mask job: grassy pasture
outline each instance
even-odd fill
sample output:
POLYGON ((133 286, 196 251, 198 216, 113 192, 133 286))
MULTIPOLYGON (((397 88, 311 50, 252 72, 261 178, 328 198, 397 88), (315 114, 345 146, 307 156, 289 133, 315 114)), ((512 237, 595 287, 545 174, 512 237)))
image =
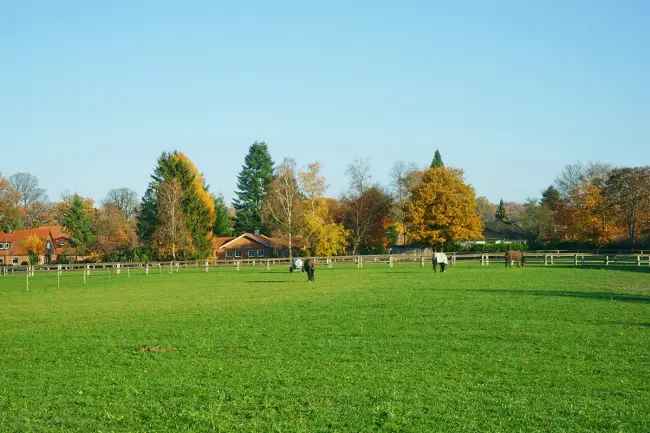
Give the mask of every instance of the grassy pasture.
POLYGON ((55 273, 35 275, 27 292, 24 274, 0 278, 0 432, 521 432, 650 432, 650 275, 644 267, 619 270, 530 267, 524 270, 461 264, 442 274, 414 265, 367 265, 362 271, 352 267, 318 268, 315 284, 307 284, 305 274, 289 274, 285 268, 219 268, 205 272, 186 270, 173 274, 92 274, 85 288, 80 274, 65 274, 58 290, 55 273))

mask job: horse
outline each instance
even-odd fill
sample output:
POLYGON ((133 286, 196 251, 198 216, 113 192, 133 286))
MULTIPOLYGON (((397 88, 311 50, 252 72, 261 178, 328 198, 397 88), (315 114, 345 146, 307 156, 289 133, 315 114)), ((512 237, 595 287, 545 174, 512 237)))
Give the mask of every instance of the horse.
POLYGON ((435 252, 432 257, 432 261, 433 269, 436 273, 437 271, 436 265, 440 265, 440 270, 441 272, 445 272, 445 268, 448 263, 448 258, 446 254, 444 253, 439 253, 435 252))
POLYGON ((303 268, 305 273, 306 271, 308 278, 309 283, 310 282, 314 282, 315 280, 315 263, 313 259, 306 259, 303 268))
POLYGON ((525 267, 525 256, 523 252, 514 250, 510 250, 505 253, 505 267, 512 267, 516 263, 518 267, 525 267))

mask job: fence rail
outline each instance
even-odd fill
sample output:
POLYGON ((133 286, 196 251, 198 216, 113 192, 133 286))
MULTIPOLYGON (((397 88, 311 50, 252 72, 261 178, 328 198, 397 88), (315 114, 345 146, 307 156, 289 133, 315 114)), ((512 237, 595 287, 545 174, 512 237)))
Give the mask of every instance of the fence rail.
MULTIPOLYGON (((175 272, 187 268, 197 268, 208 272, 211 268, 228 267, 269 267, 280 265, 290 266, 290 258, 280 258, 234 259, 211 259, 184 261, 126 262, 83 263, 63 264, 49 264, 29 266, 21 265, 8 265, 0 266, 0 275, 11 273, 28 271, 32 273, 37 271, 56 272, 108 270, 117 274, 134 270, 140 270, 146 273, 155 272, 175 272)), ((526 265, 541 265, 545 266, 562 265, 585 266, 650 266, 650 254, 613 254, 534 251, 524 253, 526 265)), ((387 264, 391 266, 401 263, 417 263, 423 266, 431 263, 432 254, 419 255, 411 254, 384 254, 382 255, 366 255, 319 257, 303 257, 302 259, 310 258, 321 266, 333 267, 337 264, 353 264, 360 268, 369 265, 387 264)), ((496 263, 505 263, 505 253, 448 253, 450 264, 476 262, 484 266, 496 263)))

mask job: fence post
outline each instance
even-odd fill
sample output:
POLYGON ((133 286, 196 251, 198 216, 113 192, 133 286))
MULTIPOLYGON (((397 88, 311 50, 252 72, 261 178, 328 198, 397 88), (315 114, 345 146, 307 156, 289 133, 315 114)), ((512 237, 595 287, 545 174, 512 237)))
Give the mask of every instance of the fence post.
POLYGON ((236 261, 236 270, 239 271, 240 271, 240 261, 236 261))
POLYGON ((575 254, 574 259, 574 265, 577 266, 578 266, 578 254, 575 254))
POLYGON ((333 262, 331 257, 328 257, 327 260, 328 268, 333 268, 333 262))
POLYGON ((62 265, 58 265, 57 268, 57 288, 60 288, 60 280, 62 272, 62 265))
POLYGON ((606 256, 605 259, 605 265, 608 266, 609 266, 610 260, 609 261, 609 256, 606 256))
POLYGON ((389 256, 389 267, 392 268, 393 268, 394 264, 393 263, 393 257, 391 256, 389 256))
POLYGON ((26 269, 26 290, 29 291, 29 284, 30 272, 29 265, 26 269))
POLYGON ((554 265, 554 257, 551 253, 550 258, 550 264, 553 265, 554 265))
POLYGON ((270 261, 268 258, 266 261, 266 270, 270 270, 270 261))
POLYGON ((641 266, 641 256, 639 255, 637 255, 637 266, 641 266))

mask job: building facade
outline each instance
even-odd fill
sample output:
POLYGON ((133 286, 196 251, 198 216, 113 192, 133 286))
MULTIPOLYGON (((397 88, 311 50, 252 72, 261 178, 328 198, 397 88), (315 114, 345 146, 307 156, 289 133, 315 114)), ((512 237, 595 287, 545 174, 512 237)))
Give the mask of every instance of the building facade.
POLYGON ((288 257, 289 253, 286 243, 274 238, 268 237, 264 235, 258 235, 249 233, 245 233, 236 237, 218 237, 213 240, 213 257, 220 259, 236 260, 243 259, 271 258, 278 257, 288 257))
POLYGON ((37 252, 36 256, 38 264, 45 264, 55 262, 72 250, 71 238, 64 230, 61 226, 55 225, 29 229, 19 230, 8 233, 0 233, 0 266, 11 266, 26 265, 30 263, 30 255, 26 244, 28 240, 35 237, 39 239, 42 246, 41 250, 37 252))

